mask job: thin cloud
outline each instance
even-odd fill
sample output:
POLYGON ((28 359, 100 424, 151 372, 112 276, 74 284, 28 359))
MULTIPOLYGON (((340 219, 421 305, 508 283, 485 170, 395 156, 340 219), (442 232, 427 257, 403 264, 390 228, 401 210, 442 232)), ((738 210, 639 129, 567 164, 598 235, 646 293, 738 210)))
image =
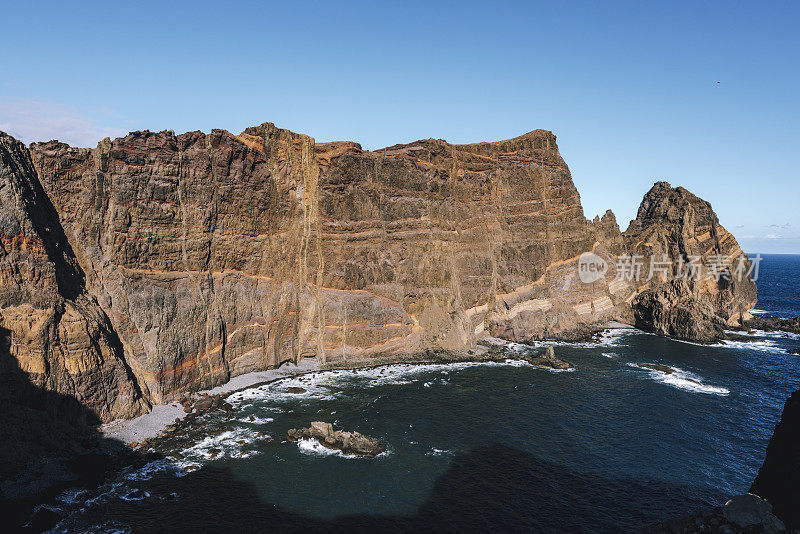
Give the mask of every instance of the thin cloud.
MULTIPOLYGON (((118 137, 128 133, 120 128, 100 123, 97 119, 88 113, 72 107, 57 103, 31 100, 17 100, 13 101, 0 102, 0 129, 25 143, 52 140, 56 139, 74 146, 93 147, 105 137, 118 137)), ((103 112, 101 114, 107 115, 110 113, 103 112)))
POLYGON ((769 225, 770 228, 787 229, 791 228, 793 224, 789 223, 786 223, 782 224, 773 224, 769 225))
POLYGON ((764 239, 772 240, 781 239, 782 237, 781 235, 771 234, 766 234, 768 235, 764 235, 763 238, 764 239))

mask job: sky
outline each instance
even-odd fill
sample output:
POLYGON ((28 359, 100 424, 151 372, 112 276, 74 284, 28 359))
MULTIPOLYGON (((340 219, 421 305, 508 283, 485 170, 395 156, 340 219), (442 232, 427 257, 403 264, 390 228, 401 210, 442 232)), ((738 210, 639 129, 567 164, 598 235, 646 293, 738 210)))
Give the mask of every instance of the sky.
POLYGON ((553 131, 579 191, 587 218, 612 209, 624 231, 645 193, 658 179, 682 186, 711 202, 723 225, 736 236, 745 252, 800 253, 800 172, 796 161, 800 148, 800 2, 412 2, 205 2, 6 2, 0 35, 0 128, 26 142, 57 139, 79 146, 95 146, 98 140, 137 130, 206 131, 220 127, 236 133, 265 121, 315 137, 317 141, 353 140, 370 149, 432 137, 459 143, 508 139, 539 128, 553 131))

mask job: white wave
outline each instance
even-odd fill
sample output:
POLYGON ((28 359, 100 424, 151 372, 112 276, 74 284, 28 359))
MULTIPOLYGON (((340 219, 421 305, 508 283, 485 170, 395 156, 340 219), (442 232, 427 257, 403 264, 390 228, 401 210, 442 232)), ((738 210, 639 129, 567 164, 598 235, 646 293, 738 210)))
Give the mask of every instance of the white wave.
POLYGON ((251 444, 261 439, 267 438, 267 436, 261 436, 258 432, 244 428, 236 428, 216 435, 209 435, 193 445, 182 450, 181 454, 186 458, 201 462, 226 458, 246 458, 257 454, 257 451, 246 448, 251 444))
POLYGON ((115 482, 103 487, 104 491, 103 491, 91 499, 87 500, 84 504, 91 505, 99 502, 103 502, 105 498, 114 495, 119 488, 123 486, 123 482, 115 482))
POLYGON ((768 314, 771 312, 764 310, 758 309, 754 309, 749 313, 756 315, 768 314))
POLYGON ((306 402, 309 396, 286 393, 287 388, 292 386, 303 387, 318 399, 333 400, 341 395, 340 391, 344 386, 351 385, 359 388, 384 385, 398 385, 411 384, 426 374, 437 372, 444 374, 474 367, 508 366, 521 367, 529 364, 521 360, 508 359, 503 361, 475 361, 419 364, 399 363, 376 367, 351 370, 334 370, 313 372, 299 377, 291 377, 257 387, 234 393, 226 399, 233 405, 238 407, 247 402, 260 401, 277 406, 293 402, 306 402))
POLYGON ((565 373, 574 372, 576 368, 575 367, 571 367, 566 369, 557 369, 549 367, 543 366, 534 366, 535 368, 544 370, 553 373, 565 373))
POLYGON ((67 504, 76 504, 82 501, 82 497, 86 497, 88 490, 81 488, 71 488, 66 490, 65 490, 56 497, 57 501, 67 504))
MULTIPOLYGON (((348 459, 365 459, 362 456, 345 454, 341 451, 337 449, 332 449, 324 446, 315 438, 302 439, 298 440, 297 444, 300 451, 305 454, 315 456, 336 456, 348 459)), ((387 456, 392 452, 388 447, 387 450, 374 457, 379 458, 387 456)))
POLYGON ((758 337, 779 338, 800 339, 800 334, 779 330, 773 331, 753 330, 753 335, 758 337))
POLYGON ((148 480, 159 473, 183 474, 181 465, 170 459, 165 458, 149 462, 140 468, 136 468, 123 475, 126 480, 133 481, 139 481, 148 480))
POLYGON ((636 363, 629 363, 628 365, 640 370, 647 371, 649 376, 654 380, 686 391, 709 394, 713 394, 721 396, 726 396, 730 394, 730 390, 725 388, 708 385, 702 382, 702 378, 695 374, 676 367, 671 367, 672 371, 669 373, 655 369, 644 368, 636 363))
POLYGON ((757 352, 777 353, 784 352, 784 349, 779 346, 773 341, 770 339, 764 339, 758 340, 754 339, 753 341, 726 340, 710 345, 711 347, 741 349, 759 351, 757 352))
POLYGON ((429 451, 424 454, 430 456, 449 456, 455 454, 455 452, 451 450, 444 449, 440 449, 433 447, 429 451))
POLYGON ((120 495, 120 499, 127 501, 140 501, 148 498, 151 496, 149 492, 135 489, 124 495, 120 495))
POLYGON ((616 358, 619 356, 615 353, 602 352, 602 356, 609 358, 616 358))
POLYGON ((274 418, 268 417, 260 417, 251 415, 238 419, 239 422, 256 425, 264 425, 269 423, 274 422, 274 418))
POLYGON ((627 327, 625 328, 615 328, 602 331, 598 337, 600 345, 607 346, 626 346, 621 344, 622 340, 629 335, 641 333, 639 330, 631 327, 627 327))
POLYGON ((335 449, 331 449, 321 444, 318 440, 311 438, 307 439, 301 439, 297 442, 299 450, 305 454, 320 456, 325 456, 336 455, 344 457, 348 456, 343 454, 340 451, 335 449))

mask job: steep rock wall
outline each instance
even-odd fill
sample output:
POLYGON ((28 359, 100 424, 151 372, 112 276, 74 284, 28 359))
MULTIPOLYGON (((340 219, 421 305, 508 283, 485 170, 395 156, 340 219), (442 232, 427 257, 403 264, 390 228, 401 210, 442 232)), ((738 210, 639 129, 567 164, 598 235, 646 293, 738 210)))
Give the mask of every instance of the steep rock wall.
MULTIPOLYGON (((465 351, 486 335, 516 340, 575 337, 612 318, 633 321, 640 294, 657 286, 651 281, 617 279, 615 260, 620 254, 662 248, 669 256, 707 248, 707 229, 714 249, 738 250, 735 240, 720 227, 706 202, 685 198, 684 190, 658 184, 645 198, 636 221, 623 236, 611 211, 591 222, 584 217, 580 199, 551 132, 539 130, 506 141, 460 145, 430 139, 370 152, 350 142, 320 143, 266 123, 236 136, 221 130, 204 133, 137 132, 90 149, 73 148, 55 141, 31 145, 27 176, 41 191, 32 201, 49 205, 59 237, 48 240, 67 250, 68 266, 53 267, 51 277, 66 276, 75 290, 63 297, 70 302, 88 302, 77 315, 96 318, 98 331, 87 329, 89 340, 110 335, 112 350, 103 361, 118 362, 139 396, 87 396, 85 404, 98 403, 102 418, 131 415, 146 408, 146 403, 174 400, 185 392, 224 383, 233 376, 310 356, 330 363, 384 356, 397 358, 427 350, 465 351), (586 283, 579 275, 579 256, 591 251, 609 266, 606 275, 586 283)), ((734 321, 752 301, 739 287, 714 288, 699 284, 690 287, 688 299, 706 299, 713 318, 734 321)), ((94 388, 101 390, 109 381, 98 376, 94 388)), ((30 305, 34 297, 19 296, 15 302, 30 305)), ((19 346, 22 334, 11 336, 11 347, 19 346)), ((90 373, 104 366, 87 364, 90 373)))
MULTIPOLYGON (((83 273, 64 234, 57 214, 40 184, 29 153, 24 145, 0 132, 0 384, 0 402, 19 402, 34 406, 44 401, 28 383, 32 382, 41 391, 50 390, 68 394, 95 411, 103 419, 135 416, 150 407, 126 362, 123 346, 103 310, 86 291, 83 273)), ((66 419, 77 414, 66 401, 62 406, 45 406, 66 419)))

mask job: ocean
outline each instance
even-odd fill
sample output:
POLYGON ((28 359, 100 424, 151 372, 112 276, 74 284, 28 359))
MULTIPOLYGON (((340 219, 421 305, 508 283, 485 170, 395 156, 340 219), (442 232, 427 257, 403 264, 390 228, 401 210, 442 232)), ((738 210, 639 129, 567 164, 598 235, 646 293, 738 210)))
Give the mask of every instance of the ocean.
MULTIPOLYGON (((732 495, 746 493, 763 460, 767 444, 787 397, 800 386, 800 358, 786 351, 800 346, 800 335, 765 333, 758 339, 703 346, 646 334, 633 329, 608 330, 598 343, 555 344, 556 357, 575 363, 574 369, 557 373, 518 362, 393 365, 363 370, 319 372, 251 388, 231 395, 234 413, 212 412, 198 419, 187 439, 159 451, 164 458, 128 468, 91 489, 71 489, 50 505, 65 517, 53 532, 107 532, 418 531, 637 532, 645 524, 721 504, 732 495), (360 432, 385 442, 389 450, 375 458, 352 458, 324 448, 314 441, 286 442, 286 431, 318 420, 332 422, 336 428, 360 432), (637 366, 656 363, 674 368, 672 374, 637 366), (306 393, 288 393, 290 386, 302 387, 306 393)), ((800 315, 800 256, 766 255, 760 264, 758 313, 787 317, 800 315)))

